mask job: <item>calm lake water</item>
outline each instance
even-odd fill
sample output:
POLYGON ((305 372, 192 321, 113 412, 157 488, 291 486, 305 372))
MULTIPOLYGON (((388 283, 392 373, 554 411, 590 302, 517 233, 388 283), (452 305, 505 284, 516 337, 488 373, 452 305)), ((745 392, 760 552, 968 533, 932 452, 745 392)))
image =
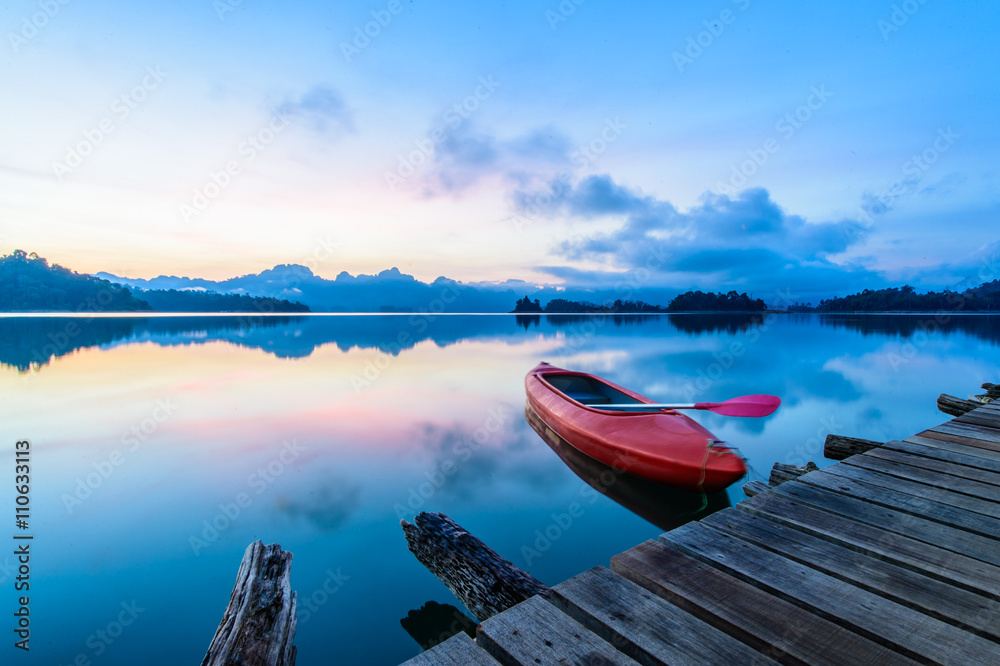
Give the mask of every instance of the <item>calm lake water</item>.
MULTIPOLYGON (((398 522, 422 510, 445 512, 504 556, 548 584, 558 583, 660 533, 663 529, 590 487, 525 421, 523 375, 540 360, 601 375, 660 401, 721 400, 743 394, 770 393, 783 397, 781 409, 765 419, 738 419, 698 413, 695 418, 748 457, 752 478, 766 478, 774 461, 823 464, 821 443, 828 432, 878 439, 901 438, 946 420, 934 405, 939 392, 968 396, 984 381, 1000 381, 1000 316, 860 316, 772 315, 760 321, 738 316, 567 317, 354 315, 295 317, 0 318, 0 382, 3 391, 0 513, 9 519, 0 536, 9 544, 14 533, 32 534, 30 572, 31 652, 22 656, 10 646, 17 600, 13 546, 0 553, 0 608, 3 663, 71 664, 81 656, 95 666, 200 663, 229 598, 243 552, 251 541, 277 542, 294 553, 292 584, 299 594, 298 664, 398 664, 421 650, 399 621, 429 601, 457 605, 455 598, 408 551, 398 522), (31 441, 30 529, 14 528, 14 442, 31 441), (575 502, 583 509, 567 524, 564 515, 575 502)), ((613 480, 607 493, 629 496, 633 507, 659 524, 683 520, 688 504, 671 511, 667 495, 613 480)), ((568 461, 584 474, 601 475, 584 461, 568 461)), ((728 503, 744 499, 738 483, 728 490, 728 503)))

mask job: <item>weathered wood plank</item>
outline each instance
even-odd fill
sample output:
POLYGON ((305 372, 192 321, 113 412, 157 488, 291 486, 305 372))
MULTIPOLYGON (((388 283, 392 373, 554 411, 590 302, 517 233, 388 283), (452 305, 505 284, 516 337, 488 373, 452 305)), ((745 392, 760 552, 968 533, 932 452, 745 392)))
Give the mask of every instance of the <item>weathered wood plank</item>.
POLYGON ((875 471, 945 489, 994 502, 1000 501, 1000 487, 954 476, 950 476, 921 467, 897 463, 874 457, 859 457, 858 460, 845 461, 845 465, 855 466, 861 468, 875 471))
POLYGON ((906 439, 913 440, 918 439, 929 439, 957 444, 969 448, 984 450, 991 453, 1000 452, 1000 444, 973 439, 963 436, 955 435, 950 433, 938 432, 927 430, 906 439))
MULTIPOLYGON (((1000 551, 995 540, 927 519, 920 516, 879 505, 844 494, 819 487, 815 484, 803 482, 807 476, 798 481, 775 487, 766 495, 775 494, 862 522, 870 524, 890 532, 901 534, 995 565, 1000 565, 1000 551)), ((815 471, 811 476, 822 474, 815 471)))
POLYGON ((479 648, 467 634, 460 632, 447 640, 407 661, 399 666, 498 666, 498 662, 491 657, 485 650, 479 648))
POLYGON ((831 474, 869 483, 873 485, 906 493, 995 518, 1000 518, 1000 503, 969 496, 942 488, 913 481, 851 465, 833 465, 824 470, 831 474))
POLYGON ((499 555, 480 540, 444 514, 421 512, 415 518, 413 524, 403 520, 401 524, 410 550, 432 573, 439 578, 480 622, 537 594, 548 595, 550 588, 499 555))
POLYGON ((743 511, 728 510, 719 512, 705 519, 701 523, 856 586, 985 637, 1000 641, 1000 603, 878 558, 869 556, 797 530, 743 511))
POLYGON ((876 526, 839 515, 770 493, 737 504, 736 509, 752 513, 857 551, 888 561, 974 592, 1000 600, 1000 567, 900 534, 889 532, 876 526))
POLYGON ((880 664, 914 664, 913 660, 779 598, 699 561, 662 542, 649 541, 611 558, 611 569, 639 585, 706 620, 737 639, 786 664, 828 666, 880 664))
POLYGON ((824 457, 828 459, 837 460, 843 460, 848 457, 882 446, 882 442, 871 440, 844 436, 833 434, 828 434, 825 440, 824 447, 824 457))
POLYGON ((769 491, 770 485, 761 481, 755 480, 745 483, 742 488, 744 493, 747 497, 752 497, 763 492, 769 491))
POLYGON ((812 471, 819 470, 818 466, 812 462, 807 462, 806 465, 795 465, 786 463, 774 462, 769 478, 769 486, 775 486, 780 484, 797 478, 812 471))
POLYGON ((702 523, 686 525, 661 535, 660 539, 665 540, 694 557, 833 621, 874 641, 893 648, 915 659, 927 658, 941 664, 987 663, 996 657, 998 644, 902 605, 800 564, 726 533, 711 528, 702 523))
POLYGON ((533 597, 483 622, 478 629, 477 642, 499 662, 506 665, 533 664, 547 664, 563 666, 567 664, 612 664, 624 666, 636 666, 638 663, 540 597, 533 597))
POLYGON ((297 598, 290 585, 290 568, 293 554, 282 550, 278 544, 263 545, 259 540, 248 546, 240 566, 230 600, 201 666, 228 666, 235 664, 250 666, 295 666, 296 650, 293 644, 297 620, 297 598))
POLYGON ((1000 453, 995 458, 991 457, 988 452, 945 442, 934 440, 929 441, 923 438, 908 438, 906 441, 894 440, 887 442, 885 448, 891 450, 896 450, 913 455, 918 455, 1000 473, 1000 453))
POLYGON ((978 409, 974 411, 969 412, 955 419, 958 423, 969 423, 973 425, 982 425, 996 429, 1000 427, 1000 411, 985 409, 978 409))
POLYGON ((976 426, 959 423, 955 421, 951 421, 946 423, 940 424, 930 429, 931 431, 948 433, 988 442, 996 444, 1000 444, 1000 432, 994 429, 981 426, 976 426))
POLYGON ((604 567, 596 567, 552 588, 552 603, 595 633, 642 664, 772 664, 776 662, 703 621, 604 567))
MULTIPOLYGON (((948 475, 974 481, 1000 489, 1000 473, 995 472, 978 467, 973 467, 946 461, 937 460, 886 449, 871 451, 860 457, 864 459, 871 459, 876 458, 921 468, 932 471, 941 475, 948 475)), ((945 477, 946 481, 951 482, 953 478, 945 477)))

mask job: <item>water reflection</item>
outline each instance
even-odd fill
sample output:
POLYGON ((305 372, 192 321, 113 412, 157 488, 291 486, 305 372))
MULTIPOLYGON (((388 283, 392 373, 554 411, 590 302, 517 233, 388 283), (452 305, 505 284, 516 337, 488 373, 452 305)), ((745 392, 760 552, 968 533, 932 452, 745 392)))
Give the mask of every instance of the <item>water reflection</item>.
POLYGON ((586 455, 575 448, 551 429, 526 404, 525 415, 527 421, 539 436, 573 472, 591 487, 624 507, 666 531, 705 517, 717 511, 731 506, 728 493, 724 491, 709 494, 687 492, 616 469, 586 455))
POLYGON ((486 340, 516 337, 534 329, 546 335, 562 332, 576 340, 600 334, 637 332, 644 325, 659 329, 667 320, 671 329, 691 335, 739 335, 763 331, 776 322, 853 330, 865 335, 923 336, 961 332, 1000 346, 1000 315, 910 314, 866 315, 779 315, 731 314, 611 315, 514 315, 446 316, 418 313, 402 315, 342 316, 265 316, 261 315, 136 317, 66 317, 0 316, 0 366, 12 367, 22 372, 39 369, 79 349, 149 342, 162 346, 198 344, 220 341, 241 347, 262 350, 281 358, 306 358, 325 345, 332 344, 341 350, 372 349, 393 356, 429 340, 441 348, 472 339, 486 340))

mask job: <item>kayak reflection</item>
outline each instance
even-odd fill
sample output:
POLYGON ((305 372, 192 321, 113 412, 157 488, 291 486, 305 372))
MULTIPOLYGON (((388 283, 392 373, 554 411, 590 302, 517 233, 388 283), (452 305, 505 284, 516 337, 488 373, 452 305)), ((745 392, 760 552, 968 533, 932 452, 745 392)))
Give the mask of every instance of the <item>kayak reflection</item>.
POLYGON ((664 530, 670 530, 692 521, 701 519, 717 511, 732 506, 725 490, 709 494, 684 491, 657 482, 642 478, 608 465, 582 453, 545 424, 530 407, 525 405, 525 416, 529 424, 536 432, 576 475, 596 490, 632 512, 664 530))

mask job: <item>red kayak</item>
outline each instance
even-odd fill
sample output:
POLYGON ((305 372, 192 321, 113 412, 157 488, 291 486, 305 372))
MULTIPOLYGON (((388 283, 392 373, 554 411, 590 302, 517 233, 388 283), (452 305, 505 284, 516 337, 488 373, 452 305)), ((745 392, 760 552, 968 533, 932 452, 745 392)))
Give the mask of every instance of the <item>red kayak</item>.
POLYGON ((581 452, 618 470, 689 491, 711 493, 722 490, 745 475, 747 470, 744 459, 699 424, 675 410, 651 408, 649 412, 602 409, 601 405, 655 404, 650 399, 591 374, 569 371, 542 362, 527 374, 525 381, 528 404, 544 423, 581 452))

